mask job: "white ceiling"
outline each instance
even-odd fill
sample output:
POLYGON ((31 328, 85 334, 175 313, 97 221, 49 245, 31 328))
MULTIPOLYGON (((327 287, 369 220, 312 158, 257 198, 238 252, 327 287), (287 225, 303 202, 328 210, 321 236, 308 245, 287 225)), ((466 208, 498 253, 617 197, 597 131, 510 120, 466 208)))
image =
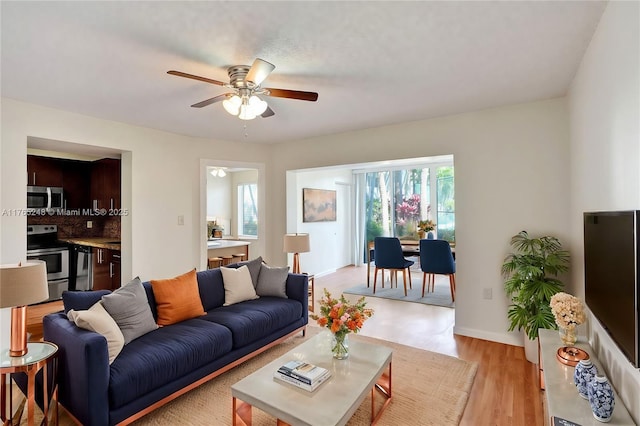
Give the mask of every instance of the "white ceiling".
POLYGON ((607 2, 586 1, 412 2, 135 2, 131 1, 97 2, 1 2, 1 96, 102 118, 209 139, 273 143, 416 120, 565 95, 607 2), (172 69, 228 82, 227 66, 250 63, 258 56, 277 66, 262 86, 319 92, 318 102, 266 97, 276 116, 244 122, 226 113, 220 103, 196 110, 189 105, 226 92, 222 87, 165 74, 172 69))

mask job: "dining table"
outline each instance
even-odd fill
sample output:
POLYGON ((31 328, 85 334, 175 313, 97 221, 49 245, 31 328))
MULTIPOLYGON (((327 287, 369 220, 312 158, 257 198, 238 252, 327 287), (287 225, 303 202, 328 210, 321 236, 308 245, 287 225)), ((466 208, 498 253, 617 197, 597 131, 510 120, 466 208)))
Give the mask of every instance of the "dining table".
MULTIPOLYGON (((401 239, 400 241, 402 248, 403 252, 403 256, 408 257, 420 257, 420 240, 401 239)), ((374 248, 374 242, 372 241, 368 243, 367 260, 367 288, 370 284, 370 278, 371 254, 374 248)), ((455 243, 450 243, 452 254, 455 261, 456 256, 455 251, 455 243)))

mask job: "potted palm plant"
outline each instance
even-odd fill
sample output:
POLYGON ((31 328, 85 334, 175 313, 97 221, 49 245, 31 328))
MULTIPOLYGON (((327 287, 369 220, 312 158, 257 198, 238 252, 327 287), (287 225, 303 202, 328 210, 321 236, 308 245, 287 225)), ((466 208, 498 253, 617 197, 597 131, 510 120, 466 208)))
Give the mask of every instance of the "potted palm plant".
POLYGON ((524 330, 526 336, 525 343, 526 356, 530 362, 537 363, 537 348, 538 328, 556 329, 555 319, 550 307, 551 297, 562 290, 564 284, 557 278, 559 274, 567 271, 569 267, 569 252, 563 249, 557 237, 547 236, 532 239, 525 230, 512 237, 510 245, 515 250, 505 258, 501 271, 504 278, 504 288, 511 301, 507 315, 510 323, 509 332, 515 329, 524 330))

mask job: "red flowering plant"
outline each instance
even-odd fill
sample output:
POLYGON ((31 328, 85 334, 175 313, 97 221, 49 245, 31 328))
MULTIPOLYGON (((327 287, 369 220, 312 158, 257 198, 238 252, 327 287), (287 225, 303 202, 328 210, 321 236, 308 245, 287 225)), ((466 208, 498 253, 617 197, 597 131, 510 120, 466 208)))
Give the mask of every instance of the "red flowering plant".
POLYGON ((320 315, 315 314, 309 315, 322 327, 327 327, 333 334, 337 342, 332 349, 334 353, 339 350, 344 349, 338 346, 343 346, 346 335, 352 332, 357 333, 362 327, 365 321, 373 315, 374 311, 366 307, 365 296, 359 298, 355 304, 350 304, 343 294, 337 299, 333 298, 328 290, 324 288, 324 295, 319 302, 320 306, 320 315))

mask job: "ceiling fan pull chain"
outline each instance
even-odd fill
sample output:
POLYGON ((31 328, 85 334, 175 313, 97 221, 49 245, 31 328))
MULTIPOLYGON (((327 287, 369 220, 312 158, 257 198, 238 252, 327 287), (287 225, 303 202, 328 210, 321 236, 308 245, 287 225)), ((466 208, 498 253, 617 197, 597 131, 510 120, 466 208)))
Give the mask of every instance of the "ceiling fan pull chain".
POLYGON ((248 138, 247 126, 246 121, 243 126, 244 132, 244 137, 247 138, 248 138))

